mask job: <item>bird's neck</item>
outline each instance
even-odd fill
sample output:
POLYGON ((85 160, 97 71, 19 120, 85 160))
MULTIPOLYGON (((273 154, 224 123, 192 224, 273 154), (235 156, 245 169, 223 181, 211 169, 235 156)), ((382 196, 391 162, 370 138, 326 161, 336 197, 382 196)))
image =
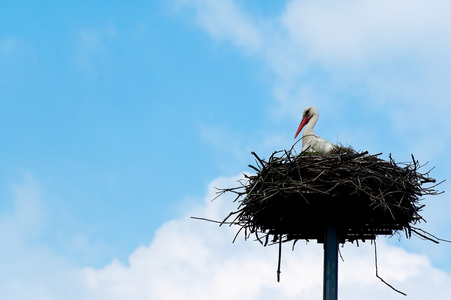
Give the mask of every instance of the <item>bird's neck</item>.
POLYGON ((316 123, 317 123, 318 117, 319 116, 315 115, 313 116, 312 116, 306 125, 305 125, 303 133, 303 136, 309 135, 313 134, 313 129, 316 123))

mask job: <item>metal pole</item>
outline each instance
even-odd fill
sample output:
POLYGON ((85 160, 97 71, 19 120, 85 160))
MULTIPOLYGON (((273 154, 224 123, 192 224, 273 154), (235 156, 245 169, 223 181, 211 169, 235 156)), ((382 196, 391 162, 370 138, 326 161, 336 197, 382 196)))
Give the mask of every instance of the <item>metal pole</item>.
POLYGON ((323 300, 338 300, 338 246, 339 242, 337 234, 337 228, 334 226, 327 226, 325 230, 324 251, 324 269, 323 292, 323 300))

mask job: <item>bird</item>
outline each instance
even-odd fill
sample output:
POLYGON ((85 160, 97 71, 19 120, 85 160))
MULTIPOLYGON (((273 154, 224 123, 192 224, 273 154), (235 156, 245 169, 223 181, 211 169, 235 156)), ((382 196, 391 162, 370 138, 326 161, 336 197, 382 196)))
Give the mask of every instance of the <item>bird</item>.
POLYGON ((294 138, 295 138, 299 135, 300 131, 304 128, 302 136, 302 152, 316 152, 320 154, 327 154, 331 152, 336 146, 328 141, 316 135, 313 131, 313 129, 319 117, 319 112, 314 106, 310 106, 305 108, 302 115, 303 117, 294 138))

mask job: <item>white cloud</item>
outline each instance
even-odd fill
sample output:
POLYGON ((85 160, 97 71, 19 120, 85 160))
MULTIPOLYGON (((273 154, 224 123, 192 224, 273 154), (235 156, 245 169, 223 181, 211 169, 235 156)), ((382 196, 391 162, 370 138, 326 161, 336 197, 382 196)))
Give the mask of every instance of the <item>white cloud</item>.
MULTIPOLYGON (((356 107, 356 101, 366 101, 365 108, 377 112, 389 112, 380 117, 391 119, 399 135, 407 135, 412 143, 411 132, 415 132, 425 126, 444 127, 416 122, 424 115, 425 107, 446 128, 448 124, 441 114, 444 108, 448 113, 451 109, 448 101, 451 91, 446 79, 450 76, 451 60, 449 54, 451 50, 451 41, 447 34, 451 29, 451 21, 446 13, 451 9, 450 3, 446 1, 359 1, 351 0, 338 3, 331 1, 303 1, 293 0, 288 2, 287 9, 281 16, 280 21, 287 37, 285 41, 290 48, 296 49, 288 59, 306 75, 294 79, 294 84, 286 90, 286 96, 277 98, 289 103, 287 108, 300 101, 317 102, 327 107, 356 107), (321 75, 319 82, 308 80, 315 73, 321 75), (299 91, 310 89, 310 96, 297 95, 299 91)), ((439 130, 441 135, 450 130, 439 130)), ((427 128, 428 134, 433 131, 427 128)))
POLYGON ((252 16, 248 15, 232 0, 219 0, 215 1, 201 0, 175 0, 176 5, 180 7, 188 6, 194 8, 197 22, 203 27, 215 38, 222 40, 228 40, 244 50, 253 52, 259 50, 262 45, 262 33, 258 27, 253 23, 252 16))
MULTIPOLYGON (((276 282, 277 246, 264 247, 251 239, 245 242, 241 234, 234 245, 232 241, 237 229, 192 219, 191 215, 220 220, 237 207, 230 194, 211 202, 216 195, 216 187, 235 187, 239 178, 219 178, 210 184, 204 203, 193 208, 180 218, 174 219, 161 226, 149 246, 138 247, 130 256, 126 264, 115 260, 101 268, 88 267, 80 269, 54 252, 39 239, 40 234, 46 230, 46 214, 42 204, 43 189, 32 175, 27 175, 23 182, 13 188, 14 208, 0 217, 1 260, 0 265, 0 299, 112 299, 251 299, 319 299, 322 293, 322 266, 323 250, 321 245, 311 242, 306 245, 300 241, 292 252, 290 244, 283 247, 281 283, 276 282)), ((437 299, 445 299, 451 291, 451 275, 433 267, 426 256, 408 252, 396 246, 388 246, 383 239, 378 242, 379 262, 379 274, 396 287, 407 293, 410 299, 424 299, 431 294, 437 299)), ((374 277, 373 246, 367 243, 357 247, 349 243, 341 250, 345 261, 339 264, 339 295, 347 299, 379 299, 383 298, 404 299, 374 277)))
POLYGON ((0 299, 82 299, 81 279, 79 271, 71 266, 69 262, 54 253, 44 244, 40 243, 40 236, 46 227, 45 212, 42 206, 42 189, 32 174, 26 174, 23 182, 12 187, 13 209, 0 215, 0 239, 1 243, 0 254, 0 299))
MULTIPOLYGON (((235 244, 231 243, 237 228, 219 227, 215 224, 190 219, 189 216, 200 216, 220 220, 229 212, 235 208, 230 197, 222 197, 211 203, 216 191, 212 186, 228 187, 236 185, 236 178, 220 178, 210 185, 209 192, 203 205, 194 209, 181 218, 173 220, 165 224, 158 230, 152 243, 147 247, 140 247, 131 254, 127 265, 116 261, 100 269, 85 268, 85 277, 90 299, 268 299, 317 299, 321 297, 322 289, 322 246, 312 242, 305 246, 302 242, 297 244, 295 251, 291 251, 291 245, 284 245, 282 263, 282 279, 280 283, 276 283, 277 247, 264 247, 257 242, 250 240, 246 241, 240 236, 235 244)), ((378 243, 379 261, 379 274, 393 285, 407 293, 410 299, 424 299, 426 295, 433 295, 438 299, 444 299, 451 291, 451 276, 431 266, 426 256, 410 253, 400 248, 387 245, 382 238, 378 243)), ((403 298, 379 281, 375 276, 373 247, 367 243, 357 247, 349 243, 341 250, 346 262, 340 262, 339 273, 339 290, 341 297, 348 299, 379 299, 383 297, 392 299, 403 298)))
POLYGON ((337 3, 333 1, 311 1, 289 0, 279 16, 266 18, 253 16, 236 0, 211 2, 191 0, 180 0, 184 7, 194 7, 196 19, 200 26, 213 37, 238 47, 260 59, 274 73, 273 94, 277 101, 274 106, 268 107, 270 122, 280 122, 287 119, 296 122, 303 108, 308 105, 316 105, 323 116, 318 124, 319 134, 333 141, 338 136, 340 142, 366 149, 378 147, 378 151, 402 153, 407 159, 411 152, 426 160, 444 158, 451 139, 451 128, 447 117, 451 112, 451 87, 448 82, 451 75, 451 40, 449 36, 451 21, 447 13, 451 8, 449 1, 402 0, 364 1, 350 0, 337 3), (243 38, 243 32, 252 32, 252 38, 243 38), (338 126, 326 126, 332 123, 338 126))
POLYGON ((389 1, 343 1, 339 3, 331 1, 304 1, 294 0, 289 2, 287 9, 282 18, 283 23, 288 31, 291 38, 300 47, 306 49, 309 57, 327 64, 346 64, 346 67, 375 62, 384 63, 388 58, 400 55, 397 59, 407 57, 429 55, 438 52, 445 56, 446 51, 451 45, 450 40, 446 37, 451 25, 447 12, 451 7, 449 1, 409 1, 405 0, 389 1))
POLYGON ((37 235, 42 229, 44 225, 43 222, 42 210, 40 206, 40 198, 41 188, 39 184, 30 173, 26 173, 23 184, 13 186, 12 191, 14 202, 14 213, 10 214, 4 214, 1 216, 0 223, 1 233, 3 237, 7 236, 12 239, 21 238, 25 235, 29 237, 37 235))

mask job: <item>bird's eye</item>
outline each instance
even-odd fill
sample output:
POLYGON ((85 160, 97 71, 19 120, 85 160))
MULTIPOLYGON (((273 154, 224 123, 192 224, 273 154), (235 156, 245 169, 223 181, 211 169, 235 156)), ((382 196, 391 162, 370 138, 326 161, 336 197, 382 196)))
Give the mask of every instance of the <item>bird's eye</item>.
POLYGON ((305 112, 305 116, 308 116, 310 112, 310 109, 309 109, 305 112))

